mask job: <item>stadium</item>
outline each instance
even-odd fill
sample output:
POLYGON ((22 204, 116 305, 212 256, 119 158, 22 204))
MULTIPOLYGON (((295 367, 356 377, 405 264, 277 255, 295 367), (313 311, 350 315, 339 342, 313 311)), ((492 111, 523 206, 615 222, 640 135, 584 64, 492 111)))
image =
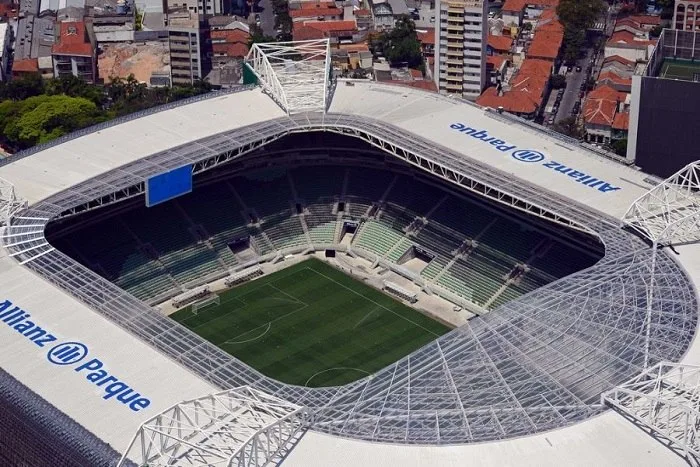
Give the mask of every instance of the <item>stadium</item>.
POLYGON ((480 465, 684 465, 696 463, 698 414, 697 282, 700 277, 698 171, 693 164, 664 182, 605 158, 601 153, 519 119, 452 98, 387 84, 331 79, 327 42, 314 41, 273 46, 256 44, 249 54, 245 88, 197 98, 88 129, 13 156, 1 163, 3 226, 0 281, 2 431, 14 434, 0 440, 0 459, 8 465, 462 465, 467 458, 480 465))

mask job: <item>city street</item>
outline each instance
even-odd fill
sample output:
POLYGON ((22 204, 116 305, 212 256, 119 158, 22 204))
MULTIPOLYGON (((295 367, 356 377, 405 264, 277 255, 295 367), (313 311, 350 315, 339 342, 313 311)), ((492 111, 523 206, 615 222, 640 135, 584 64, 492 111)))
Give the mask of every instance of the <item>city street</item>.
POLYGON ((274 25, 275 22, 274 13, 271 0, 259 0, 250 15, 248 20, 251 24, 255 24, 255 15, 259 13, 260 19, 260 26, 262 29, 264 34, 275 37, 276 33, 274 25))
POLYGON ((555 121, 558 122, 561 120, 570 116, 575 103, 579 98, 580 88, 581 84, 585 82, 587 78, 587 71, 592 55, 592 49, 586 49, 586 57, 578 60, 577 65, 581 67, 581 71, 577 72, 575 68, 566 75, 567 85, 566 90, 562 98, 555 121))

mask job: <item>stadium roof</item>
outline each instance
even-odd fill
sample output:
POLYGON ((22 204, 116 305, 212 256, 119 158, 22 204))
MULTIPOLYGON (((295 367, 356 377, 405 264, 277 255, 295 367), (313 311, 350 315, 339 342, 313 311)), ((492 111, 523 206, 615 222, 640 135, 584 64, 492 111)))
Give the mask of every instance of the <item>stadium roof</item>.
MULTIPOLYGON (((253 139, 280 132, 322 128, 346 134, 357 134, 397 152, 422 151, 496 187, 561 212, 601 232, 607 247, 607 259, 571 280, 564 279, 526 300, 484 317, 372 377, 336 393, 281 386, 214 351, 191 335, 92 274, 50 249, 24 267, 7 255, 27 256, 8 247, 0 259, 0 280, 5 285, 6 299, 27 312, 45 330, 53 332, 64 348, 47 350, 0 322, 0 334, 9 351, 0 354, 0 366, 118 450, 124 450, 142 422, 182 400, 192 399, 221 390, 214 381, 246 381, 299 404, 323 400, 319 429, 336 435, 362 437, 366 429, 389 441, 416 436, 415 427, 401 417, 410 416, 424 429, 425 444, 439 442, 434 436, 449 438, 448 423, 453 423, 457 440, 466 423, 485 432, 470 434, 472 440, 524 435, 585 419, 599 411, 587 401, 617 366, 636 372, 640 359, 613 354, 617 341, 631 352, 638 347, 636 304, 647 269, 647 255, 640 241, 616 228, 629 206, 652 187, 645 174, 606 159, 556 135, 543 132, 519 120, 460 101, 413 89, 361 82, 348 85, 340 81, 327 113, 289 115, 259 88, 224 94, 92 131, 0 165, 0 176, 14 184, 18 196, 26 198, 37 219, 22 219, 19 228, 42 222, 66 208, 185 162, 216 155, 253 139), (104 393, 81 374, 96 367, 95 358, 116 378, 149 399, 132 409, 104 393), (546 331, 557 322, 570 323, 581 335, 556 334, 564 348, 583 352, 571 357, 557 353, 551 345, 535 345, 533 333, 546 331), (452 380, 452 389, 439 395, 445 418, 440 419, 426 398, 436 396, 437 385, 452 380), (92 365, 78 372, 55 363, 80 357, 92 365), (405 406, 406 381, 414 379, 411 404, 427 404, 423 411, 405 406), (392 414, 380 425, 382 414, 363 423, 382 400, 392 414), (477 404, 488 396, 500 399, 498 415, 484 402, 486 414, 477 404), (459 391, 473 374, 482 378, 483 387, 459 391), (588 383, 574 394, 566 392, 580 378, 588 383), (550 397, 556 395, 566 406, 553 407, 550 397), (532 351, 530 364, 518 352, 532 351), (522 340, 507 345, 507 336, 517 336, 522 340), (505 377, 523 383, 518 389, 505 377), (442 354, 442 360, 425 360, 442 354)), ((288 459, 290 465, 334 464, 372 458, 384 463, 418 464, 427 458, 456 464, 468 456, 495 464, 512 454, 533 465, 617 464, 622 459, 671 466, 680 459, 629 424, 609 413, 561 430, 520 439, 465 446, 405 448, 343 439, 309 432, 288 459)), ((654 352, 679 356, 694 332, 696 286, 690 286, 671 257, 660 255, 657 302, 669 320, 678 319, 678 329, 670 336, 654 335, 654 352)), ((681 249, 680 262, 691 277, 700 277, 700 256, 693 245, 681 249)), ((687 358, 698 358, 695 346, 687 358)))

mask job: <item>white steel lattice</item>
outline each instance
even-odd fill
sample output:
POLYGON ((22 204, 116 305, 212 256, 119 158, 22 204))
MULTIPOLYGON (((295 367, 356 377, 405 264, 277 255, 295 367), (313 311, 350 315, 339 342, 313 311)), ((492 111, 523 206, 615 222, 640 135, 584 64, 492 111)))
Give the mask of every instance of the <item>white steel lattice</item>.
POLYGON ((697 465, 700 454, 700 441, 698 437, 700 418, 700 367, 667 362, 660 362, 641 374, 601 395, 602 402, 610 404, 639 423, 672 443, 674 448, 687 458, 692 465, 697 465))
POLYGON ((643 235, 655 244, 664 245, 672 243, 685 243, 700 240, 700 160, 688 165, 637 199, 631 206, 623 218, 623 222, 643 235))
POLYGON ((262 466, 274 461, 286 448, 310 424, 311 414, 307 409, 251 388, 244 386, 176 404, 142 424, 118 465, 125 466, 134 462, 138 465, 159 466, 184 465, 199 466, 262 466))
POLYGON ((328 39, 316 40, 273 43, 255 43, 246 57, 246 63, 252 70, 258 78, 263 89, 289 114, 300 112, 319 111, 325 112, 327 108, 330 80, 330 51, 328 39))
POLYGON ((14 185, 5 179, 0 178, 0 227, 5 226, 9 226, 13 217, 21 210, 25 208, 27 204, 25 200, 17 197, 15 192, 14 185))
POLYGON ((603 411, 599 394, 642 372, 647 364, 681 359, 695 335, 698 305, 694 284, 668 252, 649 249, 640 239, 619 227, 619 222, 569 198, 535 187, 491 166, 461 156, 436 143, 384 122, 352 115, 314 112, 292 115, 219 134, 155 154, 71 187, 32 206, 12 223, 19 243, 41 216, 47 220, 88 209, 86 199, 103 206, 142 193, 144 179, 168 169, 194 163, 196 174, 235 160, 289 133, 319 131, 357 137, 401 160, 474 193, 553 222, 596 234, 605 245, 605 257, 593 266, 515 299, 447 334, 367 378, 339 387, 310 388, 283 384, 265 376, 150 307, 56 249, 39 255, 22 251, 21 244, 7 249, 30 270, 93 308, 97 312, 221 389, 247 385, 314 410, 312 430, 370 441, 412 444, 456 444, 484 442, 542 432, 576 423, 603 411), (652 260, 655 264, 654 281, 648 281, 652 260), (649 305, 654 311, 654 320, 647 320, 649 305))

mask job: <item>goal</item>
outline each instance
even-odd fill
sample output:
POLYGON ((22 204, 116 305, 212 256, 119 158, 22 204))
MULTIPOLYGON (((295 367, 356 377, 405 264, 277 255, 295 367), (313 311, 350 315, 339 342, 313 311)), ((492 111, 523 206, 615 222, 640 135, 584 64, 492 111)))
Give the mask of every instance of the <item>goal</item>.
POLYGON ((193 314, 198 314, 199 310, 214 305, 220 305, 220 298, 218 294, 213 294, 203 299, 195 302, 192 305, 191 310, 193 314))

